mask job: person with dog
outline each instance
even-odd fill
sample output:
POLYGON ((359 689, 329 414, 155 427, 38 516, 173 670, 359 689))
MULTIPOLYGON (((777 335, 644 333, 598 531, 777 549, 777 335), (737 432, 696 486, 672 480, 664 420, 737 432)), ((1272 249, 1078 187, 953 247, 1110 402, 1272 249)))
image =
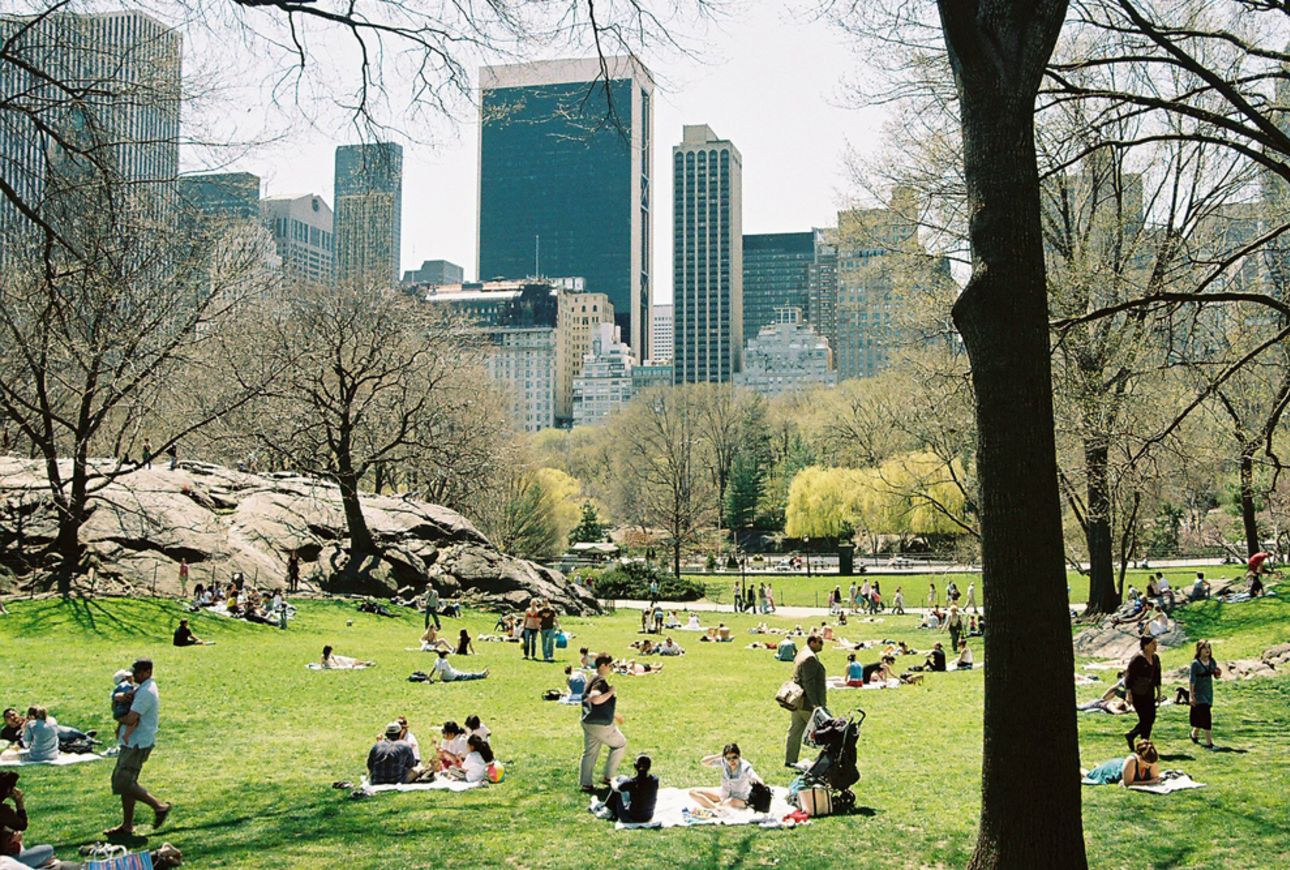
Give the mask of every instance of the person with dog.
POLYGON ((816 633, 807 637, 806 646, 794 660, 794 670, 792 680, 803 689, 803 702, 799 708, 791 712, 791 719, 786 741, 785 766, 795 768, 799 759, 803 737, 815 707, 827 707, 827 686, 825 669, 818 656, 824 645, 823 638, 816 633))

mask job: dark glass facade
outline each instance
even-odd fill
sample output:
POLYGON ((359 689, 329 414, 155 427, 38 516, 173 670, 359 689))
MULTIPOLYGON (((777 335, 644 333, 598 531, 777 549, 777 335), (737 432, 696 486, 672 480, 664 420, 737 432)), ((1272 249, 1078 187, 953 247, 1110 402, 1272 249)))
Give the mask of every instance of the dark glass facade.
MULTIPOLYGON (((632 211, 647 208, 647 201, 637 202, 633 182, 631 129, 632 80, 612 80, 610 92, 618 122, 607 116, 605 96, 600 84, 586 82, 488 89, 483 92, 480 165, 479 280, 516 279, 536 274, 584 278, 587 291, 607 293, 624 336, 630 335, 632 311, 642 309, 632 297, 632 211)), ((648 301, 645 297, 642 330, 648 327, 648 301)))
POLYGON ((747 234, 743 235, 743 335, 745 342, 756 337, 760 328, 776 322, 775 308, 790 307, 799 308, 805 318, 810 308, 809 299, 810 269, 815 257, 814 233, 810 232, 797 233, 747 234))
POLYGON ((399 279, 401 262, 401 227, 403 151, 397 143, 371 143, 360 145, 337 147, 335 155, 335 193, 334 238, 338 279, 349 280, 372 276, 393 282, 399 279))
POLYGON ((260 215, 260 177, 250 173, 221 173, 181 177, 178 186, 181 206, 187 211, 214 217, 234 219, 258 219, 260 215))

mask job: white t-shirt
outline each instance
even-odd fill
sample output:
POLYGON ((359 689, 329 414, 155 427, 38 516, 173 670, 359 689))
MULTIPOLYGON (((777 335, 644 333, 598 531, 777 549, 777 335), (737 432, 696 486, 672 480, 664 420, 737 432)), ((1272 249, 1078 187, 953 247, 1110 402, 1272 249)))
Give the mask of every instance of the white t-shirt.
POLYGON ((732 774, 729 767, 723 759, 720 763, 722 774, 722 780, 720 792, 722 799, 732 798, 747 801, 750 795, 752 784, 757 778, 753 767, 745 760, 741 758, 736 771, 732 774))
POLYGON ((463 757, 468 753, 469 749, 467 742, 467 735, 462 734, 453 738, 441 740, 440 745, 441 750, 458 757, 463 757))
POLYGON ((487 775, 487 764, 483 759, 481 754, 476 751, 471 751, 465 758, 462 765, 465 775, 466 782, 479 782, 484 780, 487 775))
POLYGON ((477 735, 486 741, 490 738, 491 732, 487 725, 481 722, 480 727, 468 732, 468 736, 472 735, 477 735))
POLYGON ((412 749, 414 758, 417 763, 421 763, 421 754, 417 738, 409 731, 402 739, 409 744, 412 749))
POLYGON ((439 657, 434 664, 433 671, 439 675, 442 681, 451 681, 456 678, 456 673, 446 657, 439 657))
POLYGON ((1166 578, 1162 577, 1158 581, 1157 585, 1158 591, 1162 594, 1170 590, 1170 585, 1166 578))

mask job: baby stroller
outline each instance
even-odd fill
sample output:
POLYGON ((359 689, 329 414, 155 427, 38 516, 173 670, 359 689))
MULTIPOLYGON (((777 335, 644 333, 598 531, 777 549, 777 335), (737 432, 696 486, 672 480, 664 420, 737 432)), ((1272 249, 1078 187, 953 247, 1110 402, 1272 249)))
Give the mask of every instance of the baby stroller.
POLYGON ((806 742, 821 749, 819 755, 803 775, 803 788, 825 788, 830 792, 833 814, 846 814, 854 809, 856 798, 850 787, 860 779, 857 764, 857 746, 860 728, 867 714, 858 707, 853 714, 845 717, 819 718, 809 732, 806 742))

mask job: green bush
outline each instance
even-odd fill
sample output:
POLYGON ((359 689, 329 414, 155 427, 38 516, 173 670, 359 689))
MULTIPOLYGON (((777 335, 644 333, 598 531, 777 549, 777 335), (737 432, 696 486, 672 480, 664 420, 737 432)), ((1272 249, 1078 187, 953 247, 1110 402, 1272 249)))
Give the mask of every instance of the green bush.
POLYGON ((705 591, 702 584, 686 578, 678 578, 646 563, 630 562, 616 565, 603 571, 595 578, 594 585, 595 594, 601 598, 615 598, 648 599, 650 583, 655 580, 659 585, 659 598, 663 600, 682 601, 696 600, 703 597, 705 591))

